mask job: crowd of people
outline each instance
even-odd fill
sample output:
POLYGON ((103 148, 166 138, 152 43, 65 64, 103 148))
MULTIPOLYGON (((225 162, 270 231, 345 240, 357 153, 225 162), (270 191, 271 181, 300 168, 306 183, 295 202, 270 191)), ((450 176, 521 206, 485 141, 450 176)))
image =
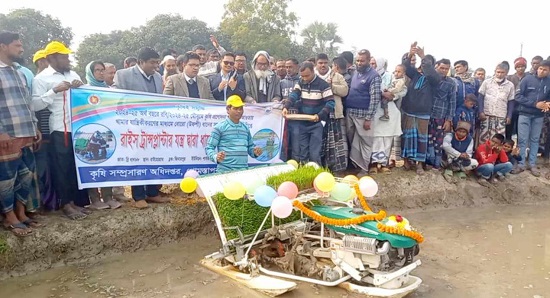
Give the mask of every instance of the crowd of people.
MULTIPOLYGON (((0 198, 4 226, 18 236, 25 236, 43 225, 37 213, 42 209, 61 209, 66 217, 75 220, 83 219, 95 209, 116 209, 129 200, 121 187, 78 190, 69 114, 70 89, 85 85, 222 101, 226 102, 229 118, 217 125, 210 139, 206 154, 223 171, 241 168, 246 155, 258 156, 262 152, 250 142, 232 142, 231 133, 246 133, 247 126, 238 124, 245 104, 274 103, 286 118, 280 159, 293 159, 301 163, 315 162, 337 173, 355 169, 359 176, 389 173, 398 165, 422 175, 427 171, 439 171, 449 181, 474 176, 483 186, 506 179, 507 175, 529 170, 534 176, 540 176, 536 156, 541 150, 547 164, 550 151, 548 112, 550 108, 550 61, 536 55, 531 61, 531 69, 527 72, 527 60, 519 56, 511 65, 505 61, 491 68, 492 76, 486 78, 486 71, 482 67, 472 72, 466 60, 435 59, 414 42, 402 58, 402 63, 388 71, 387 60, 364 49, 354 54, 348 50, 333 58, 321 53, 303 62, 291 57, 274 58, 266 51, 259 51, 250 59, 244 52, 227 52, 212 35, 212 50, 200 44, 180 55, 171 48, 160 53, 150 48, 142 48, 136 56, 124 59, 124 69, 117 70, 112 61, 87 61, 84 80, 71 69, 70 50, 58 41, 50 42, 33 56, 36 74, 32 73, 21 60, 24 46, 18 33, 2 32, 0 36, 0 173, 0 198), (512 66, 516 71, 509 75, 512 66)), ((131 197, 136 208, 147 208, 149 203, 166 203, 171 200, 160 191, 160 185, 131 186, 131 197)))

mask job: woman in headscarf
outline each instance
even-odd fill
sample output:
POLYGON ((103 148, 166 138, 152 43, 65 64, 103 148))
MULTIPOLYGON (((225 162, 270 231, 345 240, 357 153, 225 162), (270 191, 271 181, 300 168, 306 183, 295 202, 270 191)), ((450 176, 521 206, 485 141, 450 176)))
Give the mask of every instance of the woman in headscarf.
MULTIPOLYGON (((88 195, 91 202, 90 208, 98 210, 105 209, 115 209, 121 207, 121 204, 117 201, 113 199, 113 187, 102 187, 99 192, 97 188, 88 189, 88 195), (101 192, 101 198, 99 197, 101 192), (103 198, 103 201, 100 199, 103 198)), ((85 74, 86 80, 89 86, 110 88, 104 81, 105 69, 106 69, 104 63, 100 61, 92 61, 86 66, 85 70, 85 74)))
POLYGON ((386 89, 390 84, 392 79, 392 74, 389 72, 387 72, 387 59, 380 57, 378 58, 372 57, 370 63, 371 67, 375 69, 381 77, 382 81, 381 84, 382 90, 386 89))
POLYGON ((400 143, 394 144, 400 137, 402 133, 401 126, 401 113, 397 104, 407 93, 407 88, 395 95, 386 90, 391 84, 392 74, 386 71, 387 65, 387 60, 381 57, 375 59, 374 64, 371 58, 371 66, 375 68, 382 78, 382 82, 381 87, 382 95, 388 102, 388 108, 389 120, 383 121, 379 118, 385 113, 383 108, 378 108, 373 119, 372 130, 373 128, 373 140, 371 160, 372 163, 369 171, 370 175, 378 173, 378 165, 380 165, 380 171, 384 173, 390 173, 390 159, 392 152, 392 148, 396 145, 400 147, 400 143))

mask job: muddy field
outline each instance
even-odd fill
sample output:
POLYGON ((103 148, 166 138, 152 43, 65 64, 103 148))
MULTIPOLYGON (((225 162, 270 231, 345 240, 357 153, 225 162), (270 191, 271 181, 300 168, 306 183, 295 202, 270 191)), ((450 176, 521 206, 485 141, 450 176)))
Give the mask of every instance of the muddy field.
MULTIPOLYGON (((208 205, 204 201, 185 197, 172 187, 174 204, 154 207, 148 210, 134 210, 127 206, 121 210, 97 212, 84 221, 74 222, 52 215, 47 218, 48 226, 25 239, 18 239, 6 233, 0 233, 0 241, 8 250, 0 251, 0 284, 0 297, 261 297, 257 294, 199 267, 198 262, 202 256, 218 249, 218 242, 208 205), (39 271, 43 272, 12 278, 39 271)), ((550 222, 548 216, 550 209, 546 204, 550 197, 548 180, 524 173, 494 187, 485 188, 470 180, 450 185, 440 175, 429 173, 423 177, 401 171, 388 176, 377 175, 376 179, 380 186, 380 198, 370 202, 374 209, 384 209, 406 215, 427 237, 420 254, 423 265, 414 273, 424 279, 424 283, 414 297, 525 297, 550 296, 550 239, 546 232, 550 222)), ((303 284, 295 292, 283 297, 355 297, 339 289, 330 289, 303 284)))
MULTIPOLYGON (((550 292, 550 235, 546 229, 550 224, 550 206, 522 206, 463 208, 451 210, 415 212, 408 214, 408 218, 425 233, 426 239, 419 256, 423 263, 414 273, 425 281, 418 291, 409 297, 439 298, 444 297, 543 297, 550 292)), ((212 235, 200 236, 193 240, 169 245, 156 249, 126 254, 84 264, 55 269, 28 276, 11 279, 0 282, 0 297, 26 298, 43 297, 216 297, 265 297, 197 265, 204 254, 217 250, 219 241, 212 235)), ((295 291, 281 297, 285 298, 312 297, 359 297, 338 288, 328 288, 301 283, 295 291)))

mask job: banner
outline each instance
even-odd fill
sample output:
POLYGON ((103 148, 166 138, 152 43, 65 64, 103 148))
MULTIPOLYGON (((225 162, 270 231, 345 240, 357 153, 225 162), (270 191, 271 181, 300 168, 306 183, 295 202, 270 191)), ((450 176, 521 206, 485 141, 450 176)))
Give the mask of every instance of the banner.
MULTIPOLYGON (((184 98, 155 94, 103 88, 86 87, 71 90, 71 102, 72 138, 79 185, 80 189, 111 186, 142 185, 179 183, 188 169, 194 169, 202 175, 215 172, 216 165, 210 161, 205 152, 207 141, 215 125, 225 119, 227 114, 224 102, 184 98)), ((245 105, 242 120, 250 129, 255 145, 263 149, 262 155, 257 158, 248 157, 250 166, 281 162, 279 156, 282 143, 283 119, 280 109, 273 109, 271 104, 245 105)))

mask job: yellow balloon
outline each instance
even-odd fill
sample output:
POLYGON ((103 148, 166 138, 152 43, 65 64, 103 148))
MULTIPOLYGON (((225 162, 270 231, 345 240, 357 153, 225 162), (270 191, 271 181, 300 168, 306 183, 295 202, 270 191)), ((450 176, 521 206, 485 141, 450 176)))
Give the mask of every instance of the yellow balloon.
POLYGON ((243 198, 246 192, 246 190, 244 186, 239 182, 230 182, 224 186, 224 196, 228 199, 233 200, 237 200, 243 198))
POLYGON ((296 170, 298 167, 298 162, 295 160, 291 160, 293 159, 289 160, 288 159, 287 164, 292 165, 296 170))
POLYGON ((316 183, 316 187, 321 191, 326 192, 330 192, 334 187, 336 183, 336 182, 333 175, 327 172, 323 172, 319 174, 318 175, 315 180, 316 183))
POLYGON ((180 189, 185 193, 192 193, 196 190, 198 185, 196 180, 192 177, 184 177, 180 183, 180 189))
POLYGON ((345 182, 353 184, 355 182, 359 182, 359 180, 356 176, 352 175, 348 175, 343 178, 343 182, 345 182))

